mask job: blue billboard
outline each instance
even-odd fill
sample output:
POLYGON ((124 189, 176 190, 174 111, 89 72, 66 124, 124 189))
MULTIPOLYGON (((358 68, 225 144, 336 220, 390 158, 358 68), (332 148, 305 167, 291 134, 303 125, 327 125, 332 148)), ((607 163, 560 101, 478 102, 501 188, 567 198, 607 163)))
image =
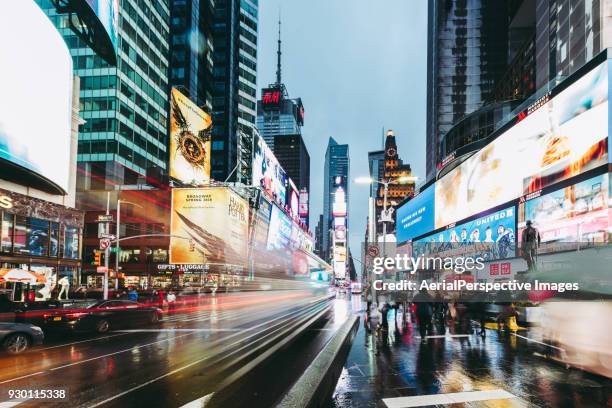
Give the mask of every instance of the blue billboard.
POLYGON ((291 240, 292 222, 290 218, 276 205, 272 205, 267 244, 267 250, 280 250, 288 248, 291 240))
POLYGON ((431 186, 399 208, 396 215, 397 225, 397 242, 402 243, 429 232, 434 229, 435 202, 435 191, 434 186, 431 186))

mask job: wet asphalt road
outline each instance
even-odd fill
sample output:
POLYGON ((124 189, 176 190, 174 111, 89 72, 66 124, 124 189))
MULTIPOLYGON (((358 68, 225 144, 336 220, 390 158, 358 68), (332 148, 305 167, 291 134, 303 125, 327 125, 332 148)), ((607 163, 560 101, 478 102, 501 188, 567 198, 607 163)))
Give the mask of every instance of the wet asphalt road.
MULTIPOLYGON (((527 331, 518 331, 518 336, 509 333, 498 335, 497 330, 488 330, 485 340, 476 335, 447 336, 440 338, 429 338, 425 344, 421 344, 417 327, 409 322, 405 332, 395 333, 393 326, 387 337, 381 336, 376 344, 378 353, 374 347, 373 338, 365 331, 363 321, 355 338, 332 399, 327 408, 432 406, 437 407, 505 407, 595 408, 612 407, 612 380, 572 368, 567 369, 561 364, 545 359, 542 354, 544 346, 525 339, 535 335, 527 331), (435 403, 444 397, 455 398, 461 397, 471 401, 449 404, 435 403), (412 396, 428 396, 421 399, 400 399, 412 396), (477 402, 476 397, 484 399, 477 402)), ((363 314, 364 306, 357 298, 353 303, 353 312, 363 314)))
MULTIPOLYGON (((158 407, 177 407, 208 396, 217 391, 221 392, 228 378, 234 376, 238 369, 253 360, 260 352, 274 343, 274 339, 290 332, 296 321, 310 317, 322 310, 330 301, 315 303, 323 296, 304 291, 269 291, 210 296, 203 302, 166 316, 160 326, 146 326, 114 331, 102 336, 84 335, 65 335, 49 337, 44 345, 18 356, 1 355, 0 360, 0 407, 29 407, 33 406, 110 407, 143 406, 158 407), (41 401, 34 400, 6 402, 10 400, 7 393, 11 389, 66 389, 69 400, 41 401)), ((312 328, 312 341, 303 344, 303 348, 312 350, 292 362, 301 361, 303 367, 326 340, 320 337, 330 336, 341 323, 340 315, 328 312, 325 318, 312 328)), ((265 406, 279 397, 283 389, 270 382, 267 388, 267 394, 260 404, 252 405, 237 399, 236 405, 265 406)), ((294 366, 283 378, 295 380, 301 371, 294 366)), ((243 398, 249 398, 249 393, 242 393, 243 398)), ((348 309, 340 307, 346 314, 348 309)))

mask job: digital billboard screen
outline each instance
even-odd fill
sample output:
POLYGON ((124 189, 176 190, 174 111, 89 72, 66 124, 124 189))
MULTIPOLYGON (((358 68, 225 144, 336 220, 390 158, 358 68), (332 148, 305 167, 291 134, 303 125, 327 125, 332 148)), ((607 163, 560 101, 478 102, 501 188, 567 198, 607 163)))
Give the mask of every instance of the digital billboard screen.
POLYGON ((396 227, 397 241, 401 243, 412 239, 415 237, 428 233, 434 229, 435 199, 434 186, 431 186, 397 209, 396 215, 397 225, 396 227))
POLYGON ((252 184, 263 189, 271 198, 282 206, 286 206, 286 191, 287 175, 270 149, 262 137, 255 135, 254 140, 253 165, 252 170, 252 184))
POLYGON ((413 244, 413 249, 416 253, 435 254, 439 257, 465 256, 481 257, 486 261, 516 257, 516 211, 514 206, 482 216, 471 221, 454 226, 419 240, 413 244))
POLYGON ((244 265, 247 254, 249 205, 243 198, 228 188, 176 188, 172 190, 171 235, 170 244, 170 264, 221 264, 244 265))
POLYGON ((56 193, 66 193, 69 187, 71 148, 72 95, 73 83, 72 59, 63 38, 49 19, 35 2, 30 1, 11 2, 10 9, 0 14, 0 34, 4 40, 0 42, 0 87, 4 96, 0 100, 0 163, 3 178, 13 177, 17 181, 25 181, 21 174, 32 174, 45 185, 50 185, 45 190, 56 193), (17 173, 11 177, 9 171, 17 173))
POLYGON ((608 163, 608 79, 607 61, 593 69, 523 119, 438 181, 435 186, 435 228, 442 227, 561 181, 608 163))
POLYGON ((526 221, 531 220, 534 226, 539 232, 541 240, 540 253, 551 252, 566 249, 578 243, 606 243, 610 241, 609 228, 612 217, 612 211, 610 207, 610 187, 609 174, 603 174, 532 199, 520 204, 519 209, 519 242, 522 238, 522 233, 526 226, 526 221))
POLYGON ((209 183, 210 179, 210 164, 212 120, 210 115, 205 112, 186 96, 173 87, 171 93, 170 116, 170 151, 169 174, 172 178, 184 184, 201 185, 209 183))
POLYGON ((273 204, 270 219, 270 224, 267 245, 267 250, 281 250, 288 249, 291 243, 292 231, 292 221, 280 208, 273 204))

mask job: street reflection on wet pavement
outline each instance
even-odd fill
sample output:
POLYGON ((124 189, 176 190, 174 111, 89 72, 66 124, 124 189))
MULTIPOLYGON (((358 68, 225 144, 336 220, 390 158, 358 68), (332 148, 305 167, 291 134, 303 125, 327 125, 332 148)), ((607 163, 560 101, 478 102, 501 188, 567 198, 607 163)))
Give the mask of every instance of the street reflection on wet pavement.
POLYGON ((518 335, 488 329, 485 339, 475 334, 466 335, 450 334, 447 329, 444 336, 434 336, 421 345, 417 326, 407 319, 406 329, 402 331, 401 313, 397 317, 399 331, 394 328, 393 310, 389 315, 389 332, 381 331, 378 337, 368 332, 364 324, 365 303, 355 297, 351 302, 354 313, 359 313, 362 318, 359 330, 354 340, 331 401, 329 407, 414 407, 418 406, 489 407, 612 407, 612 380, 571 368, 567 369, 561 364, 548 360, 541 354, 543 346, 525 339, 530 337, 528 331, 523 331, 518 335))

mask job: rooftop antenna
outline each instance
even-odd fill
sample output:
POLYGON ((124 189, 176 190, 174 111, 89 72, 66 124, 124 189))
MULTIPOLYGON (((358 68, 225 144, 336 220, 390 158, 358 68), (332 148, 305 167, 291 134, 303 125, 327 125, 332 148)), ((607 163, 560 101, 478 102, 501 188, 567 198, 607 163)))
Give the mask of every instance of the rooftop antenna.
POLYGON ((278 40, 277 61, 276 82, 279 86, 281 83, 281 30, 281 18, 280 7, 279 9, 278 31, 278 40))

